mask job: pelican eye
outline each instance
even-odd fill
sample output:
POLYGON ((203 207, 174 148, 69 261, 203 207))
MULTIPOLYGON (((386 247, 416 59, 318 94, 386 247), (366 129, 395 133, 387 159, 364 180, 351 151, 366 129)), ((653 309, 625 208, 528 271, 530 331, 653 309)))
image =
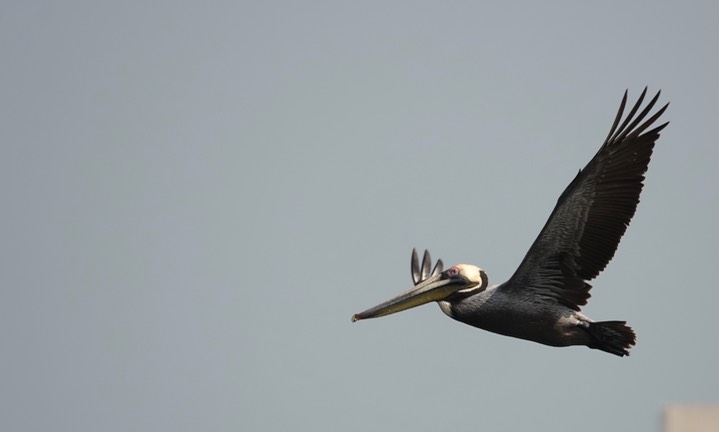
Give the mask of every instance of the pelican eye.
POLYGON ((451 267, 447 272, 447 274, 451 277, 455 277, 459 275, 460 273, 459 269, 456 267, 451 267))

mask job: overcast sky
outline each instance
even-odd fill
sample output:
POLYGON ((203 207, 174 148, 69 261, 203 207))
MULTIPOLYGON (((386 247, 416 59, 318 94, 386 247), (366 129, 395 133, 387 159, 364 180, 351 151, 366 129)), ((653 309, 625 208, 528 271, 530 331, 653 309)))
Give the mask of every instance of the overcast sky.
POLYGON ((719 148, 716 135, 719 65, 716 3, 508 2, 486 7, 476 2, 102 2, 81 0, 68 2, 4 2, 0 7, 0 198, 2 202, 0 261, 0 429, 10 431, 441 431, 563 430, 659 432, 662 408, 669 403, 719 403, 716 278, 719 207, 719 148), (561 191, 602 144, 626 88, 633 102, 645 85, 672 104, 663 118, 671 121, 657 144, 638 211, 612 262, 596 281, 585 313, 596 320, 627 319, 639 338, 631 357, 621 358, 584 347, 554 348, 492 334, 455 322, 431 304, 385 318, 352 324, 349 317, 408 288, 411 247, 426 248, 447 264, 474 263, 486 269, 492 284, 510 277, 549 215, 561 191))

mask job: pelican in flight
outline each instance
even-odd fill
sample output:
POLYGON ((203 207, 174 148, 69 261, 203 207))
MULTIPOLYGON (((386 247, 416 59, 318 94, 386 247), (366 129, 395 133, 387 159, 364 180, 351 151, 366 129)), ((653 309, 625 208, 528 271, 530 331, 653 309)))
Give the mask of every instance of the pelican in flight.
POLYGON ((438 303, 443 313, 456 320, 492 332, 557 347, 583 345, 623 357, 636 342, 635 332, 623 321, 594 321, 580 312, 590 296, 590 281, 601 272, 612 258, 635 212, 654 145, 668 122, 650 129, 665 111, 668 104, 649 116, 659 97, 660 92, 638 113, 647 91, 646 87, 637 102, 622 121, 627 98, 625 93, 608 136, 596 154, 571 182, 560 196, 548 220, 517 269, 508 281, 498 285, 489 286, 486 272, 475 265, 459 264, 445 270, 440 259, 432 269, 432 259, 426 250, 420 266, 416 251, 412 253, 411 270, 414 287, 385 302, 353 316, 352 321, 385 316, 434 301, 438 303))

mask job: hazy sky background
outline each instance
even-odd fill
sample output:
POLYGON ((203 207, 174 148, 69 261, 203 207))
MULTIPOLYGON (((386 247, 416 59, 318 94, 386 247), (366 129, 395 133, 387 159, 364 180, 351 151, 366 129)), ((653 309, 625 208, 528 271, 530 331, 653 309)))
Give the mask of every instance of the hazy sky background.
POLYGON ((473 2, 66 2, 4 2, 0 7, 0 196, 2 203, 0 262, 0 429, 10 431, 440 431, 564 430, 656 432, 666 403, 719 403, 716 269, 719 210, 719 148, 716 139, 719 64, 716 2, 556 2, 507 2, 492 7, 473 2), (450 320, 433 304, 382 319, 352 324, 349 317, 410 287, 409 260, 412 247, 427 248, 448 264, 478 263, 497 284, 511 275, 547 218, 560 192, 596 151, 608 131, 625 88, 633 102, 646 84, 672 103, 664 118, 672 122, 658 141, 639 209, 612 263, 595 282, 586 314, 597 320, 626 319, 637 330, 638 344, 628 359, 581 347, 559 349, 495 335, 450 320))

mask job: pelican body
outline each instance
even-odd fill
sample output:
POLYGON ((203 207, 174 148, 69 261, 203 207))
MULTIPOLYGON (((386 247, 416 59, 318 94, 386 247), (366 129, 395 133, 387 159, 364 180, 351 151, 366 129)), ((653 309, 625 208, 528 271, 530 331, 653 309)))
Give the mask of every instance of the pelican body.
POLYGON ((654 145, 667 122, 650 129, 666 110, 668 103, 649 116, 659 97, 660 92, 638 113, 646 94, 646 88, 622 122, 628 96, 625 92, 609 134, 597 153, 577 175, 560 196, 548 220, 512 277, 502 284, 489 286, 487 274, 480 267, 462 263, 445 270, 440 259, 433 268, 430 253, 425 251, 421 266, 415 249, 412 253, 411 268, 414 287, 383 303, 353 316, 352 321, 384 316, 434 301, 438 303, 443 313, 456 320, 492 332, 556 347, 582 345, 624 357, 636 342, 635 332, 623 321, 594 321, 580 312, 590 297, 590 281, 604 269, 613 256, 624 233, 635 212, 654 145))

